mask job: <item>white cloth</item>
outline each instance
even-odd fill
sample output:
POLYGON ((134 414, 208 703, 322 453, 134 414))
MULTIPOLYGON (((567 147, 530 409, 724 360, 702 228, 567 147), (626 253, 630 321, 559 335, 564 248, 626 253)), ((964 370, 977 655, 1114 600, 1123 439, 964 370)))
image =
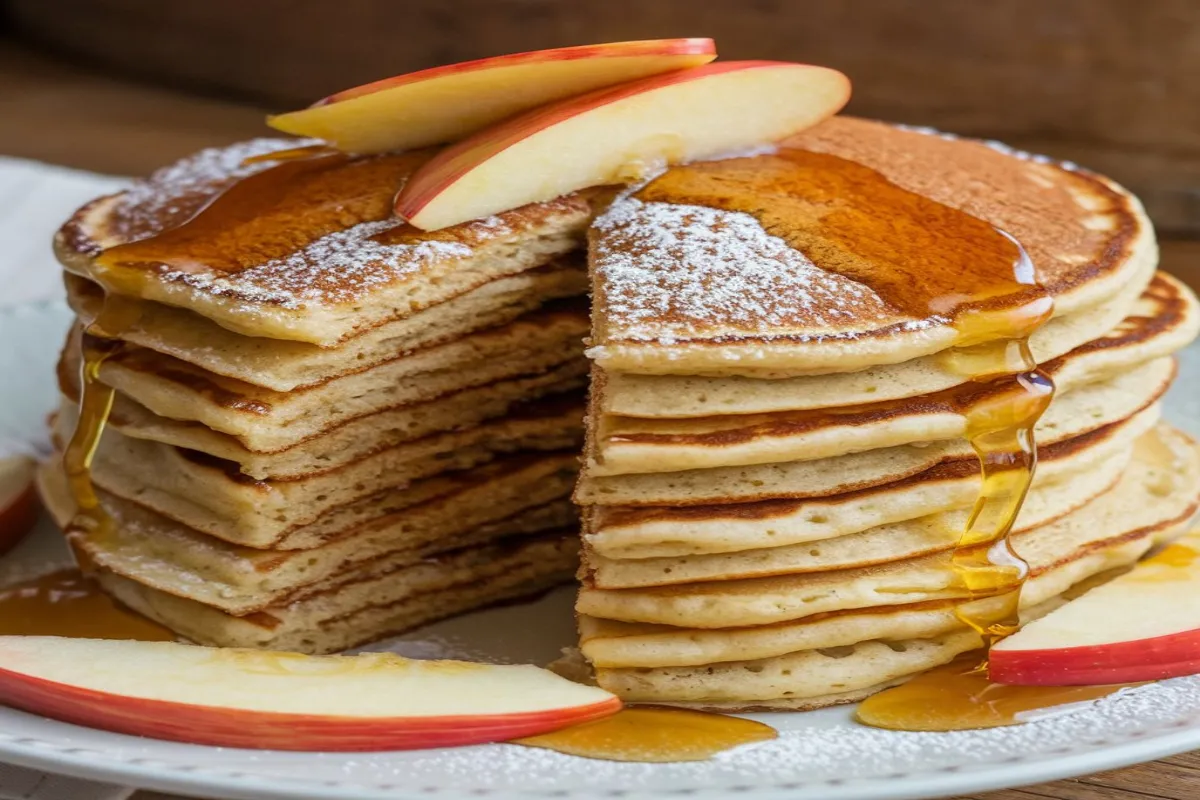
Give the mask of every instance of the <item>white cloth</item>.
POLYGON ((127 179, 113 177, 48 165, 37 162, 0 156, 0 254, 0 307, 17 306, 57 298, 63 295, 59 267, 52 254, 51 240, 54 233, 74 210, 95 197, 115 191, 128 183, 127 179))
MULTIPOLYGON (((0 313, 7 309, 55 300, 63 296, 59 269, 51 250, 51 236, 73 211, 89 199, 120 189, 127 180, 0 156, 0 270, 0 313)), ((125 800, 133 794, 133 789, 60 776, 0 763, 0 800, 125 800)))

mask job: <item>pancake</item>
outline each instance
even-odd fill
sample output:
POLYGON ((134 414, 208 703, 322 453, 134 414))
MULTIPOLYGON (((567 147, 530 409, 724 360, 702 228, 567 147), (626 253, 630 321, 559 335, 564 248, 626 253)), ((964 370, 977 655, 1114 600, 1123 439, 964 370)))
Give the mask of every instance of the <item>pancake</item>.
POLYGON ((68 271, 91 278, 117 293, 191 310, 236 333, 332 346, 359 333, 441 303, 498 279, 536 268, 576 248, 592 213, 586 197, 575 194, 428 233, 399 222, 391 213, 396 190, 431 154, 430 150, 362 158, 262 159, 268 154, 296 148, 304 143, 286 139, 259 139, 223 148, 208 149, 163 169, 124 192, 98 199, 81 208, 60 230, 55 241, 57 255, 68 271), (95 258, 104 250, 138 242, 120 253, 121 273, 99 268, 95 258), (235 192, 221 193, 239 180, 235 192))
MULTIPOLYGON (((302 342, 244 336, 228 330, 198 314, 182 309, 132 298, 120 299, 131 311, 132 322, 120 332, 122 340, 170 356, 210 372, 283 393, 316 384, 392 360, 399 356, 454 340, 474 331, 504 325, 554 300, 582 295, 587 289, 586 272, 569 257, 522 273, 495 280, 416 314, 376 326, 330 348, 302 342)), ((100 311, 103 293, 99 286, 83 278, 64 273, 68 302, 84 325, 92 323, 100 311)))
POLYGON ((236 438, 196 424, 161 418, 119 394, 114 403, 113 428, 129 436, 189 449, 234 463, 241 474, 258 479, 294 479, 331 471, 381 451, 442 432, 475 426, 506 415, 517 414, 541 398, 548 398, 546 405, 554 405, 554 398, 575 397, 585 381, 582 364, 574 362, 543 372, 455 392, 431 400, 360 417, 293 446, 274 451, 256 452, 247 449, 236 438))
MULTIPOLYGON (((955 599, 942 600, 832 612, 769 625, 709 630, 579 617, 583 653, 597 668, 633 668, 695 666, 734 661, 755 661, 799 651, 852 645, 864 641, 923 638, 951 631, 962 624, 954 612, 955 599)), ((1049 604, 1054 597, 1099 578, 1118 574, 1155 545, 1175 537, 1185 526, 1168 526, 1109 547, 1101 548, 1033 575, 1023 588, 1021 602, 1024 615, 1030 607, 1049 604)))
MULTIPOLYGON (((262 548, 281 547, 300 548, 362 520, 362 501, 384 491, 398 491, 413 482, 445 472, 479 466, 503 454, 526 450, 560 450, 577 446, 579 406, 565 402, 530 403, 521 413, 464 430, 439 433, 383 450, 332 470, 290 480, 258 481, 241 474, 236 465, 183 449, 125 436, 113 429, 105 430, 91 470, 94 484, 110 494, 137 503, 192 528, 236 544, 262 548)), ((59 443, 71 429, 65 420, 59 420, 59 443)))
MULTIPOLYGON (((931 236, 924 217, 889 216, 883 232, 891 259, 883 269, 846 251, 817 264, 806 254, 830 251, 813 221, 829 209, 791 189, 788 182, 797 162, 823 171, 822 178, 848 171, 848 187, 871 183, 863 197, 833 189, 839 213, 878 219, 879 197, 896 195, 934 216, 941 212, 924 198, 960 210, 1011 234, 1027 251, 1059 317, 1102 303, 1132 281, 1147 280, 1157 255, 1152 229, 1137 199, 1108 180, 1075 168, 965 140, 951 140, 869 121, 836 116, 794 138, 774 153, 675 167, 615 203, 594 223, 589 241, 595 303, 592 356, 604 370, 636 373, 768 377, 845 372, 908 361, 947 349, 959 341, 953 318, 904 305, 900 289, 923 274, 950 271, 949 264, 930 264, 939 250, 923 245, 931 236), (891 185, 868 181, 864 171, 841 158, 878 171, 891 185)), ((983 302, 990 313, 1017 306, 1029 298, 1019 292, 983 302)), ((959 271, 983 268, 964 252, 959 271)))
MULTIPOLYGON (((196 643, 224 647, 251 647, 312 653, 336 652, 402 632, 450 616, 487 605, 532 595, 569 580, 577 564, 577 540, 574 527, 494 540, 488 544, 443 551, 415 563, 398 564, 384 559, 370 560, 340 582, 312 586, 289 597, 289 601, 238 617, 205 604, 156 589, 102 568, 93 568, 92 575, 106 592, 134 610, 196 643)), ((38 471, 39 490, 54 520, 65 527, 74 509, 57 469, 49 465, 38 471)))
MULTIPOLYGON (((596 668, 598 684, 632 702, 652 697, 658 702, 724 711, 779 710, 808 710, 857 701, 982 645, 978 635, 964 629, 950 604, 925 603, 897 609, 873 609, 783 625, 733 630, 723 643, 707 648, 713 632, 660 628, 658 633, 613 630, 613 638, 603 638, 609 622, 582 623, 596 638, 589 641, 585 632, 585 652, 599 652, 601 660, 616 654, 621 668, 596 668), (627 662, 678 661, 679 654, 695 665, 632 664, 627 662), (710 663, 695 661, 704 650, 725 656, 710 663)), ((1157 543, 1177 536, 1185 529, 1180 525, 1094 551, 1036 575, 1027 582, 1022 595, 1022 621, 1034 620, 1063 603, 1065 593, 1085 591, 1092 578, 1125 570, 1157 543)))
POLYGON ((597 676, 598 684, 629 702, 735 702, 748 705, 760 701, 809 699, 876 687, 946 663, 962 653, 979 648, 983 643, 977 634, 962 629, 936 638, 861 642, 839 650, 827 648, 799 652, 773 658, 764 663, 732 663, 694 668, 613 671, 601 670, 597 676))
MULTIPOLYGON (((967 507, 872 527, 858 532, 782 546, 775 545, 768 534, 765 548, 699 555, 693 554, 663 558, 633 558, 613 559, 585 551, 584 568, 588 584, 604 590, 656 586, 873 567, 894 561, 911 559, 953 549, 966 528, 972 508, 967 507)), ((1056 482, 1040 481, 1032 487, 1011 530, 1018 534, 1045 525, 1079 508, 1114 486, 1132 455, 1131 449, 1103 461, 1098 469, 1077 473, 1056 482)), ((807 532, 801 528, 792 538, 800 538, 807 532)))
POLYGON ((517 535, 575 526, 577 517, 567 497, 574 472, 570 454, 514 456, 463 474, 427 479, 436 486, 413 485, 413 493, 422 499, 403 508, 387 509, 385 496, 377 515, 311 548, 302 550, 261 550, 231 545, 197 532, 129 502, 101 494, 103 507, 115 523, 113 530, 100 533, 71 532, 72 544, 94 565, 177 596, 186 597, 237 615, 248 614, 318 587, 341 583, 366 566, 409 566, 438 554, 517 535))
MULTIPOLYGON (((583 585, 577 603, 578 613, 609 619, 701 628, 720 628, 770 624, 833 611, 962 597, 962 592, 948 552, 869 568, 636 589, 606 590, 583 585)), ((1085 506, 1049 524, 1014 536, 1011 543, 1035 573, 1101 548, 1185 522, 1196 509, 1200 487, 1200 454, 1191 440, 1177 431, 1161 426, 1139 439, 1133 460, 1116 486, 1085 506)))
MULTIPOLYGON (((603 419, 593 439, 596 455, 585 463, 588 475, 664 472, 826 458, 849 453, 922 443, 964 439, 970 419, 993 413, 1020 399, 1025 391, 1014 382, 972 384, 967 393, 953 388, 946 393, 856 407, 751 415, 718 416, 680 420, 647 420, 631 418, 603 419)), ((1058 359, 1042 368, 1057 384, 1056 396, 1035 430, 1039 437, 1049 432, 1066 415, 1066 423, 1076 427, 1081 418, 1093 421, 1093 428, 1122 419, 1149 405, 1165 392, 1175 375, 1174 360, 1166 356, 1146 363, 1109 357, 1107 351, 1100 350, 1058 359)))
POLYGON ((442 559, 372 576, 240 618, 196 602, 166 594, 108 572, 98 571, 96 578, 102 587, 122 603, 198 644, 222 647, 246 647, 307 653, 334 653, 379 640, 464 612, 532 596, 569 581, 577 563, 577 540, 570 529, 555 536, 537 536, 487 547, 472 548, 442 559))
MULTIPOLYGON (((128 347, 101 364, 100 380, 159 415, 176 420, 196 421, 213 430, 234 435, 246 448, 259 452, 284 449, 353 419, 410 404, 424 402, 475 386, 483 386, 514 377, 545 372, 569 362, 581 362, 582 340, 588 326, 586 309, 577 304, 570 307, 540 309, 501 327, 474 333, 437 346, 426 348, 367 369, 300 389, 282 393, 213 374, 179 360, 144 348, 128 347)), ((65 351, 68 371, 78 373, 78 343, 69 341, 65 351)))
MULTIPOLYGON (((887 447, 814 459, 810 451, 794 452, 790 446, 804 434, 790 441, 788 451, 804 460, 686 470, 593 477, 585 472, 575 495, 580 504, 633 505, 691 505, 730 502, 747 502, 767 498, 827 496, 897 481, 948 461, 974 457, 969 445, 961 439, 887 447)), ((1108 383, 1099 383, 1084 390, 1057 395, 1035 428, 1038 442, 1047 445, 1071 439, 1128 418, 1153 405, 1167 389, 1175 374, 1171 359, 1162 359, 1139 368, 1151 379, 1141 382, 1130 380, 1130 372, 1108 383)), ((925 430, 915 421, 904 429, 919 439, 926 435, 925 430)), ((829 428, 827 441, 835 436, 829 428)))
MULTIPOLYGON (((857 372, 770 380, 733 376, 715 377, 605 373, 605 391, 596 405, 599 414, 651 418, 701 417, 716 414, 744 414, 836 407, 912 397, 937 392, 962 383, 964 376, 943 358, 935 355, 897 364, 871 368, 857 372)), ((1035 359, 1042 364, 1085 344, 1093 348, 1118 339, 1130 343, 1134 337, 1153 338, 1159 355, 1173 352, 1196 337, 1200 322, 1195 294, 1176 279, 1159 271, 1140 296, 1135 295, 1140 281, 1131 282, 1103 304, 1051 320, 1032 334, 1029 344, 1035 359)))
MULTIPOLYGON (((640 560, 670 566, 669 560, 699 554, 733 552, 823 541, 873 528, 973 506, 982 487, 978 459, 967 458, 948 462, 896 482, 827 497, 689 506, 598 506, 585 510, 586 525, 585 543, 597 558, 640 560)), ((1105 487, 1113 472, 1127 464, 1135 440, 1155 425, 1160 415, 1156 404, 1130 418, 1089 433, 1041 448, 1031 488, 1056 487, 1077 477, 1105 487)), ((589 556, 592 564, 604 563, 589 556)))
MULTIPOLYGON (((704 649, 729 657, 710 663, 697 662, 692 666, 627 666, 595 669, 596 683, 630 702, 647 701, 723 710, 806 710, 855 701, 951 660, 955 655, 982 647, 979 635, 964 629, 950 605, 925 603, 893 610, 874 609, 778 626, 734 630, 725 643, 705 648, 714 633, 664 630, 658 635, 646 631, 610 638, 585 639, 585 652, 616 653, 619 661, 650 661, 673 660, 672 655, 687 653, 683 660, 694 661, 704 649), (802 649, 779 650, 793 643, 802 649)), ((1183 523, 1092 550, 1082 556, 1039 573, 1026 583, 1022 596, 1022 620, 1036 618, 1062 603, 1061 594, 1108 570, 1126 569, 1158 542, 1174 538, 1185 529, 1183 523)), ((605 631, 603 621, 592 632, 605 631)))

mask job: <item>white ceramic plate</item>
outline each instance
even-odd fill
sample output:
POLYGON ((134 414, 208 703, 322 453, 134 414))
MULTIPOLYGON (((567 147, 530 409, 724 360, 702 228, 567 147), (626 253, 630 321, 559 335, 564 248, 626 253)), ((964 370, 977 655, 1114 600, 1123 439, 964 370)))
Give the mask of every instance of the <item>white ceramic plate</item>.
MULTIPOLYGON (((759 715, 782 732, 779 740, 733 751, 703 763, 657 765, 604 763, 508 745, 399 753, 357 754, 305 754, 233 750, 166 743, 86 729, 0 708, 0 760, 74 776, 210 798, 286 798, 356 800, 412 798, 542 798, 675 797, 813 800, 895 800, 940 797, 1033 783, 1103 770, 1200 748, 1200 678, 1185 678, 1131 691, 1077 712, 1013 728, 949 734, 893 733, 855 725, 847 708, 803 714, 759 715)), ((388 648, 411 655, 546 663, 573 640, 570 592, 563 590, 530 604, 486 611, 435 625, 389 643, 388 648)), ((68 315, 59 303, 0 312, 0 376, 0 447, 40 449, 44 441, 43 418, 54 402, 52 367, 68 315)), ((49 570, 66 557, 50 525, 0 565, 0 581, 49 570)), ((1200 433, 1200 349, 1184 354, 1184 370, 1168 405, 1175 423, 1200 433)))

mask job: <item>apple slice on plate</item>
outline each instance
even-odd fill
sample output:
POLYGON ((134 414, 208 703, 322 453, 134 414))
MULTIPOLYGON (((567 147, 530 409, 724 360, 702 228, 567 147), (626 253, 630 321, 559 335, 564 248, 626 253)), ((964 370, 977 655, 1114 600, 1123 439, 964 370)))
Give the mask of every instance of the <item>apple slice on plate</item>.
POLYGON ((33 529, 37 521, 39 508, 34 481, 36 465, 33 459, 23 456, 0 458, 0 555, 13 548, 33 529))
POLYGON ((1093 685, 1140 682, 1200 673, 1200 533, 1192 533, 1120 576, 1036 620, 993 647, 989 656, 989 674, 993 682, 1018 685, 1093 685))
POLYGON ((375 751, 433 748, 501 741, 542 733, 608 716, 622 708, 618 698, 601 689, 577 684, 535 666, 504 666, 452 661, 418 661, 387 654, 321 657, 279 652, 212 648, 171 643, 9 636, 0 637, 0 703, 67 722, 145 737, 216 746, 307 751, 375 751))
POLYGON ((519 53, 443 66, 386 79, 336 93, 305 109, 269 117, 268 124, 283 132, 326 139, 343 151, 366 154, 408 149, 453 141, 527 109, 606 86, 705 64, 716 58, 715 44, 705 37, 620 42, 519 53))
POLYGON ((411 177, 397 197, 395 213, 420 229, 435 230, 593 186, 629 182, 665 165, 729 154, 778 141, 835 114, 849 99, 850 83, 842 73, 824 67, 769 61, 735 61, 716 63, 610 87, 537 108, 482 131, 440 152, 411 177))

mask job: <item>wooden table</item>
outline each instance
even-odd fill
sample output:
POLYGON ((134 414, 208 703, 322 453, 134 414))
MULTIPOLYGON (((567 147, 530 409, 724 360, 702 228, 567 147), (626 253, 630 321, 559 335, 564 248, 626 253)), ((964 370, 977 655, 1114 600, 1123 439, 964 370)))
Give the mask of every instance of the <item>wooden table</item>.
MULTIPOLYGON (((49 60, 0 41, 0 95, 5 98, 4 124, 0 126, 0 153, 115 174, 142 174, 202 147, 267 134, 262 109, 203 99, 103 77, 49 60)), ((1148 800, 1200 800, 1200 751, 1147 764, 1087 777, 973 796, 959 800, 1148 800)), ((1200 241, 1163 241, 1163 267, 1200 288, 1200 241)), ((157 793, 137 793, 134 800, 176 800, 157 793)))

